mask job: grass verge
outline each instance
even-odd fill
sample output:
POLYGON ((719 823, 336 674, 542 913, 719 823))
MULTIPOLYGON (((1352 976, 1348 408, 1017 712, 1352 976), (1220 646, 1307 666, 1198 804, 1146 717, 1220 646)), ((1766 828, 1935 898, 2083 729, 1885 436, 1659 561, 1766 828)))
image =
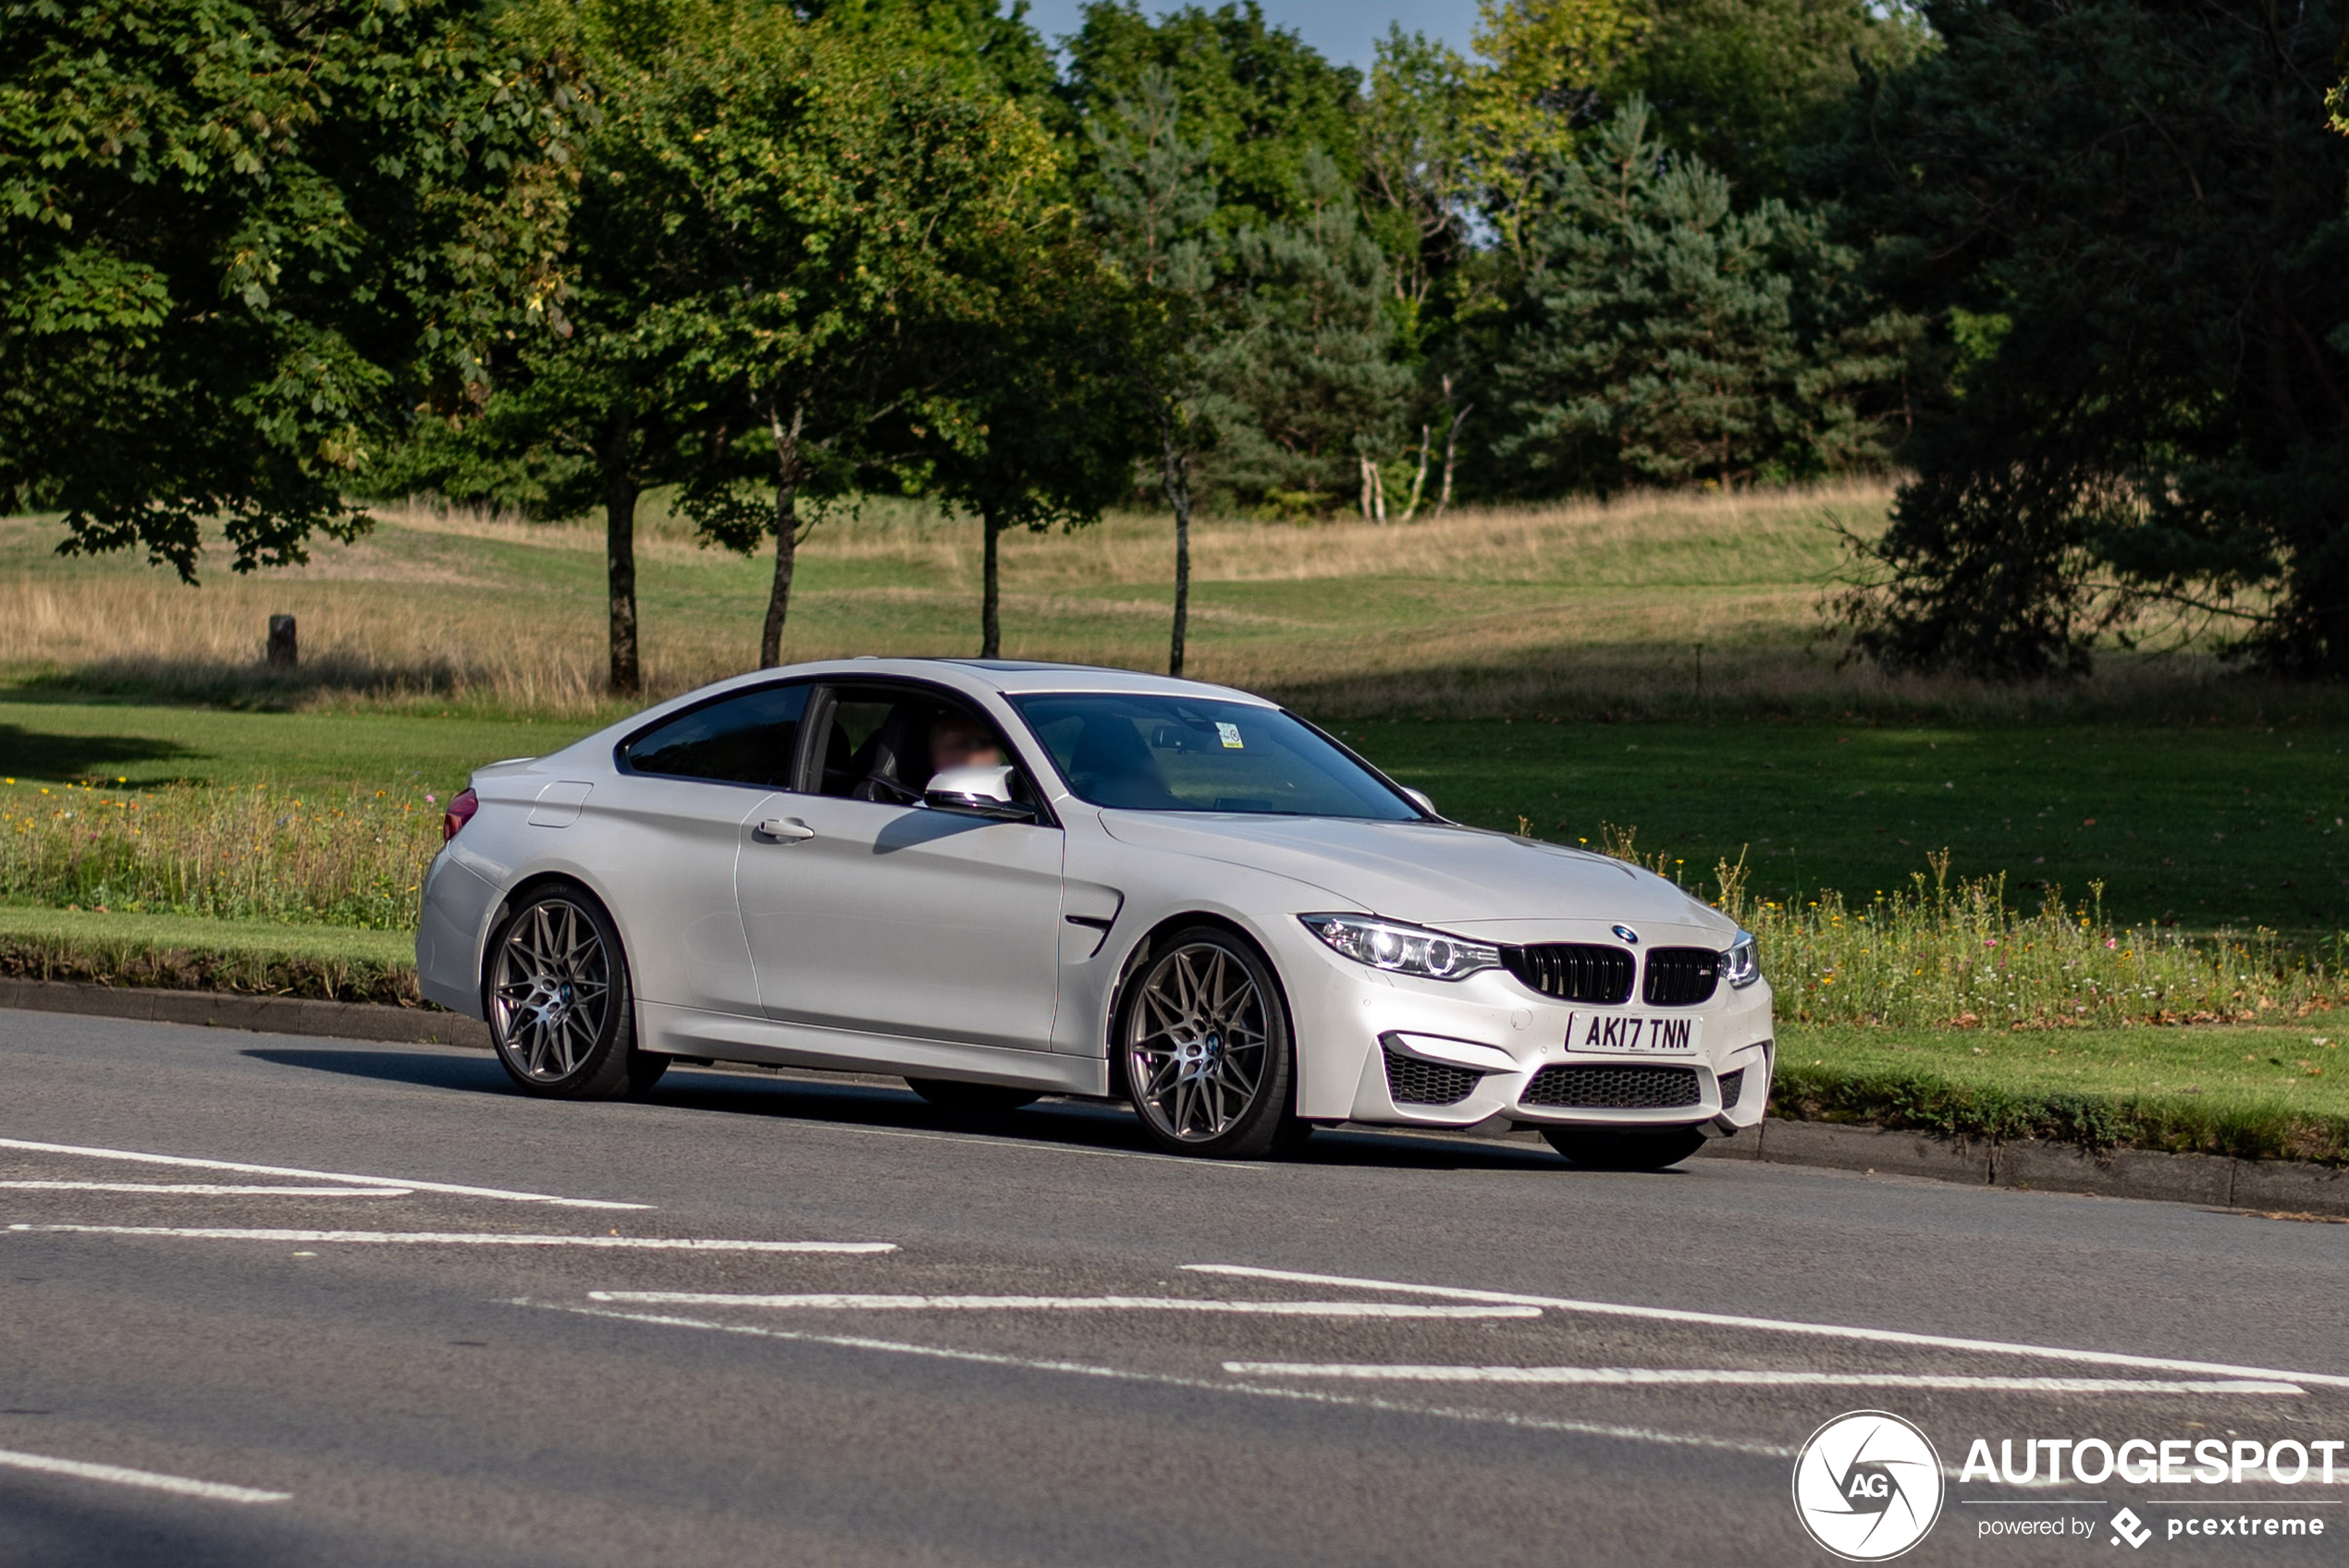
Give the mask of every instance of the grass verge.
POLYGON ((0 976, 409 1006, 424 1006, 413 964, 413 938, 410 933, 158 914, 113 913, 0 905, 0 976))
POLYGON ((2162 1027, 1997 1034, 1976 1031, 1872 1030, 1847 1026, 1782 1028, 1773 1109, 1781 1117, 1909 1129, 2002 1142, 2032 1136, 2103 1151, 2120 1147, 2340 1163, 2349 1159, 2349 1061, 2344 1061, 2340 1030, 2320 1027, 2162 1027))
MULTIPOLYGON (((2023 1032, 1783 1024, 1774 1111, 1782 1116, 2004 1141, 2031 1136, 2102 1150, 2128 1147, 2339 1163, 2349 1160, 2349 1062, 2340 1046, 2349 1031, 2318 1017, 2311 1026, 2144 1027, 2023 1032)), ((0 975, 420 1006, 409 937, 405 934, 150 914, 126 914, 0 906, 0 975)))

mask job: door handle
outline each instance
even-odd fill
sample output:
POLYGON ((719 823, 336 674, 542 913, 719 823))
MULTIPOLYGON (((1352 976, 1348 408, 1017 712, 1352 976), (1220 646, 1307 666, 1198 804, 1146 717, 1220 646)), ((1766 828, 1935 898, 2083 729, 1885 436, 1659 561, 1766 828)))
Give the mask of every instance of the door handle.
POLYGON ((753 828, 754 835, 766 840, 793 843, 807 840, 815 837, 815 831, 798 819, 761 819, 753 828))

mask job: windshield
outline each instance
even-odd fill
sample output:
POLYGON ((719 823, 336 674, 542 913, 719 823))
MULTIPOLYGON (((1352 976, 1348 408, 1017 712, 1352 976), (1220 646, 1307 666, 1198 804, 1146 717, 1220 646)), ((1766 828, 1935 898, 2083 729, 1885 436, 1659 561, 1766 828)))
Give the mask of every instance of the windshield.
POLYGON ((1053 692, 1011 698, 1079 798, 1097 806, 1130 809, 1415 820, 1420 814, 1388 785, 1307 725, 1278 709, 1204 698, 1053 692))

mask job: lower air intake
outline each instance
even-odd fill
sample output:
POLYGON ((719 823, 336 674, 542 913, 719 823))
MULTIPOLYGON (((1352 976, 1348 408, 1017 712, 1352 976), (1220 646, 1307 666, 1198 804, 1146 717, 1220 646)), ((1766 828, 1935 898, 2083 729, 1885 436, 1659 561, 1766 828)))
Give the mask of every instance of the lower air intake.
POLYGON ((1543 1069, 1521 1095, 1519 1104, 1530 1107, 1625 1109, 1672 1109, 1700 1105, 1703 1099, 1697 1070, 1687 1066, 1635 1064, 1560 1064, 1543 1069))
POLYGON ((1482 1074, 1472 1070, 1425 1061, 1385 1051, 1384 1060, 1392 1099, 1398 1104, 1445 1106, 1458 1103, 1471 1094, 1482 1074))
POLYGON ((1733 1109, 1741 1096, 1744 1070, 1740 1069, 1721 1076, 1719 1080, 1720 1101, 1725 1110, 1733 1109))

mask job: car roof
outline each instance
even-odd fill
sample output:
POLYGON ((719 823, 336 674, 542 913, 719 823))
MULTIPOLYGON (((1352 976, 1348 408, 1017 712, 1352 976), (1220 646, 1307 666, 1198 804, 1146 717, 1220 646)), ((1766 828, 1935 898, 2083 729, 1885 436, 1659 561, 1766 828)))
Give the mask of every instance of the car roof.
POLYGON ((1270 705, 1267 699, 1238 690, 1205 682, 1113 668, 1034 661, 965 659, 938 659, 915 662, 946 665, 973 673, 987 684, 1007 695, 1054 692, 1099 692, 1129 694, 1190 695, 1270 705))

